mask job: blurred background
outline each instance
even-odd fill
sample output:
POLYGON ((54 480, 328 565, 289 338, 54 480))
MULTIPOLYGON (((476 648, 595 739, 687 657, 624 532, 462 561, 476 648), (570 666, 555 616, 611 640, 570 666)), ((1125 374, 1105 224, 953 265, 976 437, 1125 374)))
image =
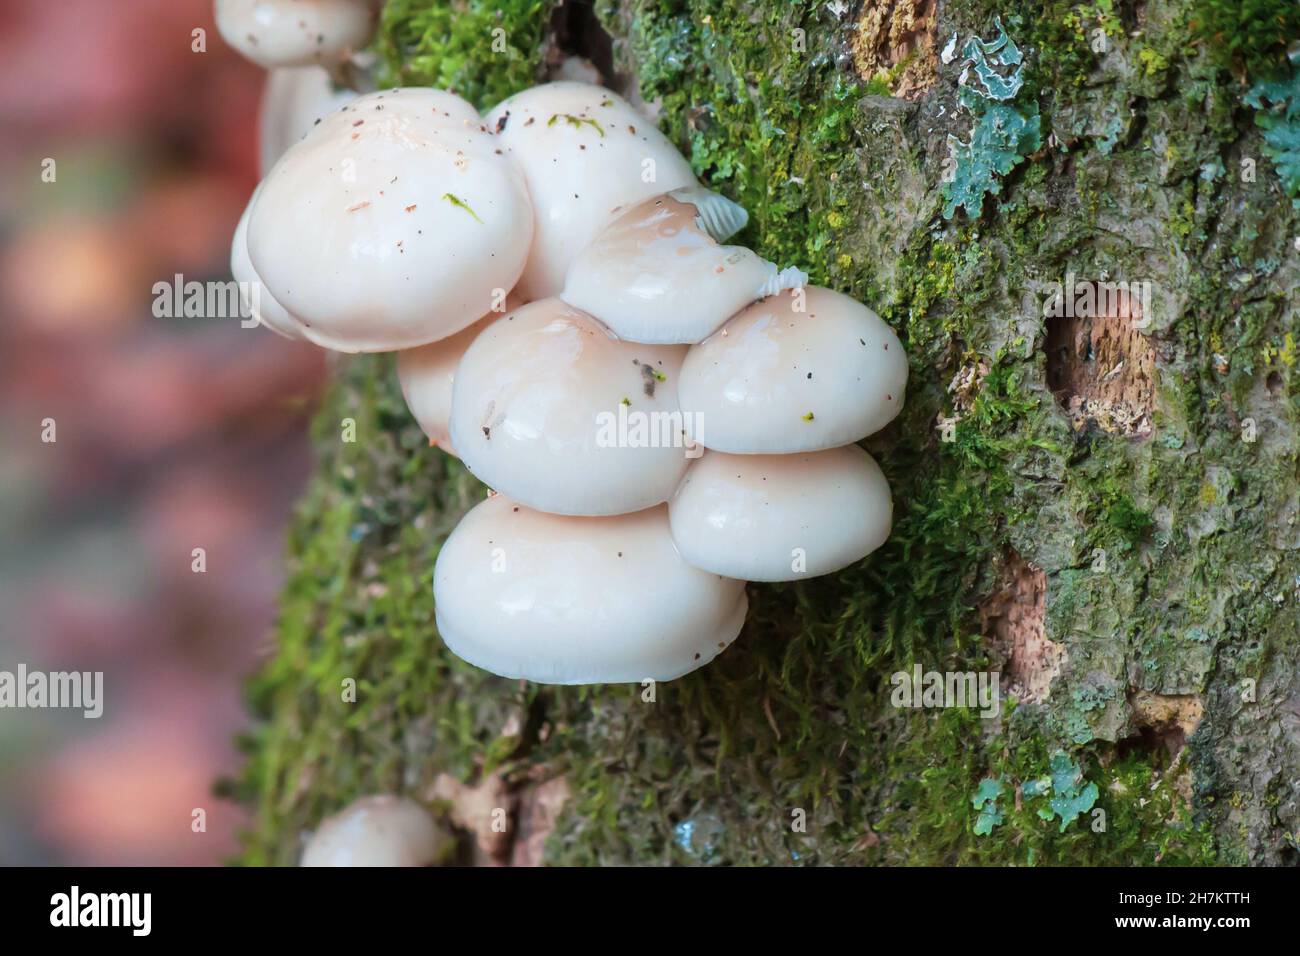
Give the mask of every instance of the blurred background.
POLYGON ((105 712, 96 720, 70 710, 0 710, 0 864, 216 864, 233 854, 242 813, 211 794, 213 781, 238 767, 233 738, 246 724, 240 686, 269 641, 280 582, 283 532, 311 467, 305 426, 324 378, 324 352, 227 319, 153 317, 153 285, 161 280, 228 280, 230 236, 257 179, 256 110, 264 73, 226 48, 212 24, 212 0, 0 0, 0 669, 103 671, 105 712), (193 548, 206 551, 206 573, 191 571, 193 548), (191 830, 193 809, 206 811, 206 833, 191 830), (206 52, 192 51, 192 30, 206 30, 206 52), (42 442, 43 420, 54 419, 56 442, 42 442), (54 159, 55 182, 42 181, 47 159, 54 159))

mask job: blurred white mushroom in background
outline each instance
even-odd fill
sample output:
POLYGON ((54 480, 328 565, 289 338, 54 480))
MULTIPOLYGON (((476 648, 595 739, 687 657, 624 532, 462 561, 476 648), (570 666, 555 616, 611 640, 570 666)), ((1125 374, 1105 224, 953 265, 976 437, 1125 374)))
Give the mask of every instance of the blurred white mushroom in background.
POLYGON ((333 66, 367 45, 373 36, 382 0, 215 0, 215 19, 218 30, 225 41, 248 59, 267 69, 313 65, 333 66))
POLYGON ((409 798, 390 795, 374 795, 360 798, 338 813, 325 819, 307 841, 300 865, 306 867, 422 867, 444 862, 454 850, 455 838, 436 822, 424 808, 409 798))

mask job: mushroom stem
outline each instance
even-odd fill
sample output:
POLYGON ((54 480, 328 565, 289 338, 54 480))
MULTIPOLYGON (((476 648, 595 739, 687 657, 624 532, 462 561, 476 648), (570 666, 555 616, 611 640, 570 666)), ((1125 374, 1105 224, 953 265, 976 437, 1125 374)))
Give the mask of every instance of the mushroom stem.
POLYGON ((338 89, 347 89, 359 94, 375 92, 379 88, 373 76, 371 58, 363 54, 358 54, 347 58, 331 66, 328 70, 332 84, 338 89))
POLYGON ((436 823, 425 808, 410 798, 381 794, 360 798, 336 814, 323 820, 306 844, 300 865, 306 867, 418 867, 439 864, 454 852, 455 838, 443 827, 436 823))

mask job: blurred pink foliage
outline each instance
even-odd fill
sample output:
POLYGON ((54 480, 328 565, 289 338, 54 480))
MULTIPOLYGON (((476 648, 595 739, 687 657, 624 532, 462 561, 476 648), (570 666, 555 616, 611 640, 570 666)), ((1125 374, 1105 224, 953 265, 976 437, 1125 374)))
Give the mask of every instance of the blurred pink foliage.
POLYGON ((304 425, 323 380, 323 353, 228 319, 156 318, 151 311, 155 281, 227 279, 230 235, 256 180, 256 108, 263 74, 225 48, 212 23, 211 0, 0 0, 0 378, 0 601, 9 625, 0 636, 0 667, 105 671, 105 711, 98 721, 62 713, 0 714, 0 863, 213 864, 232 855, 241 811, 211 795, 212 782, 238 767, 232 739, 246 722, 240 706, 240 681, 255 666, 273 623, 284 527, 310 465, 304 425), (44 419, 57 422, 57 442, 40 441, 44 419), (206 550, 206 573, 190 570, 195 547, 206 550), (57 181, 41 181, 44 159, 57 160, 57 181), (194 29, 206 30, 206 52, 192 51, 194 29), (191 828, 195 808, 206 810, 206 833, 191 828))

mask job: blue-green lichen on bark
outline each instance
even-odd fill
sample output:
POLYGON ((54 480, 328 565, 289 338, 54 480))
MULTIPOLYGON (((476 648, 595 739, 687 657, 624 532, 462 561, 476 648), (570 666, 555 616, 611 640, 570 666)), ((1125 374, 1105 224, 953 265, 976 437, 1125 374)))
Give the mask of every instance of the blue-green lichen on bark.
MULTIPOLYGON (((605 0, 597 12, 615 42, 616 61, 705 182, 747 206, 752 220, 738 241, 871 304, 904 336, 913 375, 901 419, 866 443, 884 467, 896 499, 894 535, 878 553, 838 574, 794 584, 750 587, 751 615, 740 641, 705 670, 658 688, 654 704, 636 687, 554 689, 495 679, 449 656, 432 627, 431 569, 441 540, 482 491, 456 462, 429 448, 404 409, 385 357, 348 360, 315 425, 321 465, 294 527, 274 660, 251 686, 260 723, 248 741, 248 768, 231 789, 257 809, 245 861, 292 862, 300 833, 357 793, 393 788, 421 795, 438 772, 472 782, 497 773, 518 790, 544 775, 564 775, 573 793, 546 848, 550 862, 1151 864, 1280 861, 1295 851, 1300 812, 1290 785, 1300 758, 1284 709, 1296 690, 1300 504, 1296 488, 1295 220, 1276 180, 1240 181, 1239 158, 1262 143, 1228 64, 1196 24, 1205 3, 1073 4, 1050 0, 1031 16, 979 1, 942 5, 938 35, 993 36, 998 15, 1024 55, 1024 81, 1012 102, 1042 118, 1042 145, 1012 169, 974 215, 944 221, 943 166, 957 114, 959 67, 939 65, 937 85, 915 103, 893 100, 842 56, 852 27, 820 3, 725 0, 605 0), (1047 383, 1046 318, 1028 291, 1069 271, 1160 282, 1149 334, 1157 353, 1149 438, 1075 427, 1047 383), (935 670, 991 670, 1007 663, 975 613, 1012 549, 1044 572, 1044 634, 1069 652, 1045 702, 1006 702, 994 721, 964 710, 893 709, 888 676, 917 662, 935 670), (1205 716, 1175 756, 1163 745, 1171 729, 1135 704, 1137 696, 1203 702, 1205 716), (1037 791, 1061 752, 1073 767, 1065 811, 1093 800, 1067 823, 1037 791), (995 826, 972 803, 984 780, 1002 781, 995 826), (338 421, 356 418, 358 442, 340 443, 338 421), (339 700, 346 678, 358 682, 356 703, 339 700), (956 417, 948 442, 935 424, 956 417)), ((391 0, 379 44, 397 82, 455 83, 482 107, 537 78, 550 6, 391 0), (502 17, 519 60, 495 60, 490 29, 502 17)), ((1259 60, 1278 55, 1276 38, 1256 45, 1259 60)))
POLYGON ((1243 98, 1246 104, 1260 111, 1255 118, 1260 127, 1265 145, 1264 152, 1272 161, 1293 204, 1300 208, 1300 55, 1296 56, 1289 78, 1281 80, 1263 80, 1256 83, 1243 98))
POLYGON ((1041 147, 1040 119, 1036 102, 1017 109, 1011 102, 1023 87, 1023 55, 1005 30, 1000 18, 996 18, 997 36, 988 42, 973 36, 962 46, 958 104, 972 119, 969 141, 963 141, 950 133, 951 168, 946 175, 943 189, 945 200, 943 216, 950 220, 958 208, 964 208, 966 216, 979 218, 985 195, 998 195, 1001 191, 1000 181, 1027 156, 1041 147))

